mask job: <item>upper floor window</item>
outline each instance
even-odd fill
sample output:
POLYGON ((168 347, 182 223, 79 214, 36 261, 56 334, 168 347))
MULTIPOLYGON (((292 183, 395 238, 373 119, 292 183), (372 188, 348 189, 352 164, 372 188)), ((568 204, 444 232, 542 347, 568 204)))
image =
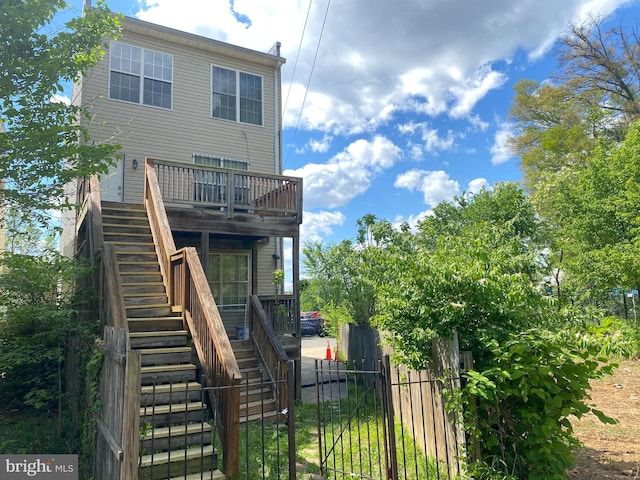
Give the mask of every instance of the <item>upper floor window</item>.
POLYGON ((167 54, 124 44, 117 42, 111 42, 110 51, 110 81, 109 98, 170 109, 172 105, 172 88, 173 56, 167 54))
POLYGON ((214 66, 212 66, 212 117, 258 125, 262 125, 262 107, 263 103, 262 96, 262 77, 246 73, 214 66))
POLYGON ((200 165, 212 167, 218 167, 242 170, 248 170, 249 165, 248 161, 233 159, 210 155, 193 153, 193 160, 196 165, 200 165))

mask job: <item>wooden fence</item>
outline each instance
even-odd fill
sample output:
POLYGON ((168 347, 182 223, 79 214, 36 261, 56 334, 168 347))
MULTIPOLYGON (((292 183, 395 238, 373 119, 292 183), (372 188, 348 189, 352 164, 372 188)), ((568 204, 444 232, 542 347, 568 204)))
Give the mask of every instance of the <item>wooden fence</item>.
MULTIPOLYGON (((460 372, 461 358, 456 334, 452 339, 439 339, 433 342, 432 347, 433 364, 429 370, 412 370, 403 365, 394 365, 390 372, 393 393, 392 398, 395 420, 400 422, 411 435, 416 443, 427 456, 445 460, 447 465, 457 468, 459 463, 457 457, 466 455, 466 442, 461 420, 456 413, 448 411, 444 401, 446 391, 452 392, 460 388, 460 372)), ((383 355, 393 353, 389 347, 381 345, 381 335, 376 329, 364 326, 344 325, 340 327, 340 354, 342 358, 362 366, 362 370, 375 370, 383 355)), ((466 363, 471 362, 467 354, 464 358, 466 363)), ((451 470, 451 476, 458 472, 451 470)))
POLYGON ((140 352, 132 351, 128 346, 128 332, 124 329, 105 325, 104 342, 101 349, 104 356, 101 381, 101 409, 97 419, 96 436, 95 477, 98 480, 134 480, 138 478, 139 435, 140 381, 140 352))

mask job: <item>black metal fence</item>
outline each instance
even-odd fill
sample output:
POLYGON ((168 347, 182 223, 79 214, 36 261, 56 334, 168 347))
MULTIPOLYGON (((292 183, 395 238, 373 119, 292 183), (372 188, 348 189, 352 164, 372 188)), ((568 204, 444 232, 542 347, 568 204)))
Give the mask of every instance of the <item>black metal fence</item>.
POLYGON ((209 480, 226 478, 222 471, 220 421, 216 416, 216 408, 210 407, 228 388, 237 388, 241 399, 239 457, 239 475, 233 478, 252 480, 295 478, 295 407, 292 401, 280 410, 276 410, 271 392, 278 390, 274 382, 264 379, 247 379, 243 384, 235 386, 211 387, 202 388, 196 382, 155 383, 146 389, 141 396, 141 417, 139 479, 164 479, 176 477, 194 479, 209 480))
POLYGON ((445 379, 436 378, 431 372, 413 372, 390 367, 389 357, 385 355, 376 370, 365 369, 363 364, 316 360, 317 410, 321 473, 328 479, 351 479, 356 478, 382 480, 391 479, 439 480, 463 478, 462 461, 465 455, 464 436, 455 413, 447 411, 444 399, 444 390, 457 388, 459 378, 449 376, 445 379))

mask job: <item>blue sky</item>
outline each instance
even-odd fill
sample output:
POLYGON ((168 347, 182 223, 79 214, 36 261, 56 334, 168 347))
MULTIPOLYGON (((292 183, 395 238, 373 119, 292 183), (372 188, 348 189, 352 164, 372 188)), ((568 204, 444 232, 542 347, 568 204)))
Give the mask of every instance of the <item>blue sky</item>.
MULTIPOLYGON (((552 54, 554 43, 569 24, 597 14, 615 23, 637 20, 638 1, 608 0, 277 0, 140 0, 137 4, 122 0, 107 0, 108 7, 126 15, 265 52, 277 41, 282 42, 282 55, 288 59, 283 69, 283 96, 286 100, 283 137, 284 174, 304 177, 305 216, 301 232, 302 241, 336 242, 354 237, 357 219, 369 213, 394 222, 408 221, 412 223, 424 217, 439 201, 447 201, 464 190, 473 192, 499 181, 518 181, 521 177, 517 158, 510 157, 504 145, 511 131, 508 115, 514 85, 520 78, 544 81, 557 66, 552 54)), ((74 10, 81 11, 82 0, 73 0, 74 10)))

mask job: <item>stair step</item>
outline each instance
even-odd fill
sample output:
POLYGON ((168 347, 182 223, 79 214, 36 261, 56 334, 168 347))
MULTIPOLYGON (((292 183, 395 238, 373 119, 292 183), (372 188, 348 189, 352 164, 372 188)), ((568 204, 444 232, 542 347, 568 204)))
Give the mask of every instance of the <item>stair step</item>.
POLYGON ((149 273, 160 272, 160 267, 158 261, 118 261, 118 265, 120 273, 133 272, 149 273))
POLYGON ((213 471, 208 471, 199 473, 195 473, 190 475, 177 477, 172 477, 168 480, 223 480, 227 478, 223 473, 218 470, 213 471))
POLYGON ((162 294, 166 296, 166 290, 164 285, 160 282, 151 282, 147 284, 122 284, 122 288, 124 296, 147 293, 151 295, 155 295, 162 294))
POLYGON ((267 421, 274 421, 278 420, 279 412, 273 410, 271 411, 265 411, 264 414, 260 413, 253 414, 248 416, 244 415, 240 415, 239 423, 243 423, 252 422, 260 420, 267 421))
POLYGON ((186 423, 195 422, 199 423, 204 421, 206 414, 207 407, 205 403, 198 401, 194 402, 140 407, 140 419, 141 425, 150 424, 156 428, 171 425, 178 425, 186 423))
POLYGON ((125 249, 119 250, 117 248, 116 252, 117 258, 119 262, 132 261, 136 261, 144 258, 148 261, 153 260, 157 262, 157 251, 149 249, 144 249, 137 251, 123 250, 125 249))
POLYGON ((142 366, 180 364, 189 363, 192 358, 192 351, 191 347, 186 346, 182 347, 166 347, 146 349, 140 349, 142 366))
POLYGON ((240 367, 240 372, 245 380, 248 379, 253 379, 253 380, 262 378, 262 370, 258 367, 253 366, 255 367, 241 368, 240 367))
POLYGON ((155 451, 162 450, 167 450, 170 448, 183 448, 187 446, 200 445, 208 445, 212 443, 212 429, 211 425, 205 422, 195 423, 152 428, 149 431, 142 441, 142 449, 155 451))
MULTIPOLYGON (((130 332, 149 332, 172 331, 184 331, 184 324, 181 316, 154 316, 150 317, 139 315, 141 316, 131 316, 134 311, 128 311, 128 325, 130 332)), ((168 308, 166 313, 171 313, 168 308)))
POLYGON ((202 401, 204 395, 201 384, 197 382, 185 382, 181 383, 153 385, 141 386, 141 407, 174 403, 183 403, 186 401, 202 401))
POLYGON ((236 357, 237 362, 238 366, 240 369, 253 368, 259 368, 259 359, 256 357, 248 357, 240 358, 236 357))
POLYGON ((206 468, 209 472, 217 469, 217 459, 212 446, 208 445, 203 447, 195 447, 167 452, 156 453, 142 456, 140 460, 140 480, 153 479, 164 479, 182 476, 182 478, 201 471, 206 468))
POLYGON ((159 306, 170 306, 165 292, 159 292, 154 294, 148 293, 132 293, 122 294, 125 302, 125 308, 155 308, 159 306))
MULTIPOLYGON (((137 320, 153 318, 170 318, 173 312, 171 308, 168 304, 163 306, 125 306, 128 320, 139 319, 137 320)), ((165 328, 158 328, 158 330, 167 329, 165 328)), ((180 319, 182 317, 172 317, 180 319)))
POLYGON ((141 367, 141 383, 144 385, 150 385, 154 383, 158 384, 162 383, 185 382, 193 380, 196 373, 196 365, 192 364, 178 364, 176 365, 168 365, 146 366, 141 367))
POLYGON ((187 346, 187 336, 188 334, 186 330, 166 330, 164 331, 130 331, 129 335, 131 347, 135 349, 160 347, 183 346, 187 346))
POLYGON ((275 404, 275 400, 272 398, 267 399, 263 398, 263 399, 254 401, 247 403, 240 403, 240 417, 244 417, 248 414, 250 416, 256 414, 267 413, 276 411, 275 404))
POLYGON ((240 398, 245 402, 252 402, 259 401, 264 398, 266 399, 274 397, 272 391, 268 386, 258 386, 261 384, 249 384, 249 388, 243 388, 240 392, 240 398))

